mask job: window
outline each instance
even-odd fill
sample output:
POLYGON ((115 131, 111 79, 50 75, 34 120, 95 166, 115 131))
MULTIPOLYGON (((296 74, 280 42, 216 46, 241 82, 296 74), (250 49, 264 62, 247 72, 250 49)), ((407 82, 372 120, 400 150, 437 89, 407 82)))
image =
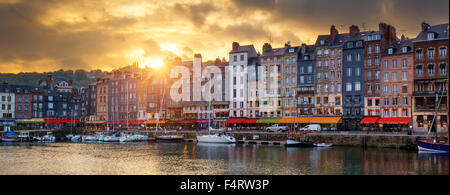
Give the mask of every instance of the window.
POLYGON ((372 46, 368 46, 368 50, 367 53, 370 54, 372 53, 372 46))
POLYGON ((361 55, 359 54, 357 54, 356 59, 356 61, 361 61, 361 55))
POLYGON ((402 62, 402 67, 405 68, 407 67, 407 59, 403 59, 402 62))
POLYGON ((320 45, 324 45, 325 43, 325 41, 324 40, 320 40, 320 45))
POLYGON ((360 68, 356 68, 356 76, 360 76, 361 71, 360 68))
POLYGON ((372 99, 368 99, 367 104, 368 106, 372 106, 372 99))
POLYGON ((404 117, 408 117, 408 109, 403 109, 402 112, 402 116, 404 117))
POLYGON ((324 50, 324 55, 328 55, 329 54, 329 50, 327 49, 324 50))
POLYGON ((392 88, 392 94, 397 94, 398 92, 397 85, 393 85, 392 88))
POLYGON ((341 92, 341 84, 338 84, 337 87, 337 92, 341 92))
POLYGON ((397 60, 392 60, 392 68, 397 68, 397 60))
POLYGON ((350 77, 352 76, 352 68, 347 68, 347 76, 350 77))
POLYGON ((428 64, 428 74, 431 75, 435 74, 434 64, 428 64))
POLYGON ((407 97, 403 97, 402 100, 402 104, 404 105, 408 105, 408 98, 407 97))
POLYGON ((317 55, 320 56, 322 55, 322 50, 319 49, 317 52, 317 55))
POLYGON ((402 47, 402 52, 405 53, 407 52, 407 47, 402 47))
POLYGON ((385 117, 389 117, 389 110, 384 110, 384 115, 385 117))
POLYGON ((376 57, 378 58, 375 58, 375 65, 379 66, 380 64, 380 58, 376 57))
POLYGON ((428 33, 427 36, 428 41, 429 40, 433 40, 434 38, 434 33, 428 33))
POLYGON ((367 61, 367 65, 370 66, 372 65, 372 59, 369 58, 367 61))
POLYGON ((346 82, 346 91, 350 92, 351 90, 352 92, 352 84, 348 82, 347 84, 346 82))
POLYGON ((440 57, 446 57, 446 52, 447 54, 446 50, 447 52, 446 47, 440 47, 439 51, 440 57))
POLYGON ((349 48, 353 48, 353 42, 349 42, 348 44, 347 42, 347 47, 349 48))
POLYGON ((381 78, 381 71, 376 71, 375 78, 376 76, 376 80, 380 80, 381 78))
POLYGON ((368 80, 372 80, 372 72, 368 71, 370 72, 367 72, 367 78, 368 80))
POLYGON ((388 61, 386 59, 384 62, 384 69, 388 69, 388 61))
POLYGON ((356 82, 355 85, 355 91, 360 91, 361 90, 361 86, 360 82, 356 82))
POLYGON ((370 91, 372 91, 372 85, 368 84, 367 86, 367 90, 370 91))
POLYGON ((356 41, 356 47, 362 47, 362 41, 358 41, 357 43, 356 41))
POLYGON ((402 80, 407 80, 407 73, 408 72, 404 71, 402 73, 402 80))
POLYGON ((389 74, 390 73, 386 72, 384 74, 384 81, 388 81, 389 79, 389 74))
POLYGON ((428 56, 426 57, 430 58, 434 58, 434 48, 430 48, 429 50, 428 48, 428 56))
POLYGON ((447 74, 447 68, 446 64, 442 63, 441 65, 440 63, 440 74, 445 75, 443 74, 447 74))
POLYGON ((389 105, 389 98, 384 98, 384 105, 389 105))
POLYGON ((378 45, 376 45, 375 49, 375 53, 379 53, 380 49, 380 46, 378 45))
POLYGON ((317 103, 320 104, 321 104, 321 98, 319 97, 317 97, 317 103))
POLYGON ((397 72, 392 72, 392 80, 395 81, 397 80, 397 72))
POLYGON ((423 75, 423 66, 421 65, 417 65, 416 68, 416 75, 421 76, 423 75))
POLYGON ((402 86, 402 93, 407 93, 408 89, 407 91, 407 86, 402 86))
POLYGON ((388 94, 389 92, 389 86, 384 86, 384 89, 383 87, 384 94, 388 94))
POLYGON ((392 112, 393 117, 397 117, 397 110, 394 109, 392 112))
POLYGON ((423 56, 422 49, 417 49, 416 52, 416 59, 423 59, 423 56))
POLYGON ((393 54, 393 48, 389 48, 388 50, 388 54, 393 54))
POLYGON ((348 56, 347 54, 347 61, 350 62, 352 61, 352 58, 350 53, 348 56))
POLYGON ((312 73, 312 66, 308 66, 308 73, 312 73))

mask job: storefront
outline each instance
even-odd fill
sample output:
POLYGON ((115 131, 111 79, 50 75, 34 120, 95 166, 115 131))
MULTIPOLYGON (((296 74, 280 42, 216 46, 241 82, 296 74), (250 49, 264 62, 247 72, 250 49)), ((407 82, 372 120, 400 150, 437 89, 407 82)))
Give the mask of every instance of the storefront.
POLYGON ((376 131, 380 129, 378 124, 377 123, 378 119, 379 121, 379 117, 364 117, 360 122, 362 129, 362 130, 369 131, 376 131))
POLYGON ((333 131, 341 129, 342 119, 341 117, 312 117, 312 119, 308 122, 311 124, 319 124, 321 125, 321 129, 326 131, 327 130, 333 130, 333 131))
POLYGON ((381 127, 383 131, 394 132, 408 131, 409 124, 411 120, 411 118, 380 118, 377 122, 379 125, 380 123, 380 129, 381 127))

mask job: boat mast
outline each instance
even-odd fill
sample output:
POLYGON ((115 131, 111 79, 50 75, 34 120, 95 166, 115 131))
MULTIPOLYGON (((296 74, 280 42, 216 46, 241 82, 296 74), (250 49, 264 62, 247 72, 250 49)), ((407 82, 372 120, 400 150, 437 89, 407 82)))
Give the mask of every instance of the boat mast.
MULTIPOLYGON (((428 131, 427 136, 431 133, 431 130, 433 126, 435 120, 439 110, 440 104, 442 100, 444 93, 444 91, 441 92, 441 96, 439 99, 437 92, 436 95, 436 99, 440 101, 437 102, 437 107, 436 105, 434 116, 428 131)), ((437 137, 437 129, 435 129, 435 134, 437 137)))

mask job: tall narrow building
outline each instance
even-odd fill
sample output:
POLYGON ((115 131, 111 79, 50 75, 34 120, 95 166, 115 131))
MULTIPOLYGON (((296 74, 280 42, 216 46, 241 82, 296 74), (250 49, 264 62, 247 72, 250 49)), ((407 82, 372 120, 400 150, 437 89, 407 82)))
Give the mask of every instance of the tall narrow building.
POLYGON ((282 69, 282 74, 281 80, 283 88, 281 89, 282 101, 282 117, 293 117, 297 116, 297 105, 298 103, 296 97, 297 75, 297 64, 299 49, 301 47, 295 47, 291 46, 289 42, 285 44, 285 48, 284 55, 283 57, 284 61, 282 69))
POLYGON ((297 100, 297 116, 311 115, 310 116, 314 115, 314 95, 315 85, 314 78, 315 74, 314 70, 315 64, 314 45, 310 45, 302 44, 299 55, 297 73, 297 94, 296 92, 297 100))
POLYGON ((413 42, 414 48, 414 74, 413 111, 413 121, 414 129, 421 132, 427 132, 431 129, 432 132, 446 132, 448 127, 447 120, 447 90, 449 74, 448 75, 449 61, 448 55, 449 37, 449 23, 431 26, 423 21, 421 31, 413 42))
POLYGON ((282 73, 281 73, 284 62, 283 58, 284 54, 285 48, 274 48, 268 43, 263 44, 263 52, 261 58, 261 78, 259 87, 261 98, 260 111, 262 117, 282 117, 282 99, 281 90, 283 87, 283 83, 281 80, 282 73))

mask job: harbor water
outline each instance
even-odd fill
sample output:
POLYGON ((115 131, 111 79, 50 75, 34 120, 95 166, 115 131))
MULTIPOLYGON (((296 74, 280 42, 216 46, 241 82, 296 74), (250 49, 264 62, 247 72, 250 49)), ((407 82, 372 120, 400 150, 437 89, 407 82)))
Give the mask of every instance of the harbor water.
POLYGON ((449 175, 449 155, 425 154, 402 149, 343 147, 317 148, 286 148, 282 146, 263 145, 223 144, 208 144, 187 142, 183 143, 163 143, 151 142, 129 143, 76 143, 64 142, 48 143, 31 142, 27 143, 0 143, 0 174, 114 174, 147 174, 151 175, 194 174, 241 175, 255 174, 270 175, 449 175))

